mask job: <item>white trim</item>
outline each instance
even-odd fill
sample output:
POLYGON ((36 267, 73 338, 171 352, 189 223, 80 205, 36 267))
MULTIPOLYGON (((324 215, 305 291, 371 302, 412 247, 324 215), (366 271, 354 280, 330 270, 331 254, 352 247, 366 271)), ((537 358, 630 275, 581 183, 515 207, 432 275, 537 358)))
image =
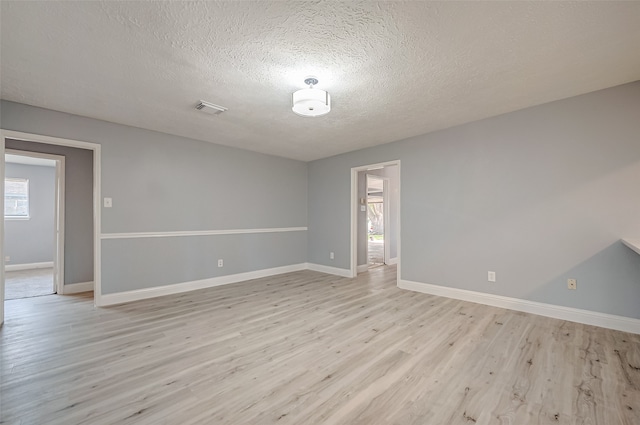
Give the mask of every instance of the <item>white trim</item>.
POLYGON ((540 315, 557 319, 591 325, 633 333, 640 334, 640 319, 626 317, 555 305, 508 297, 455 288, 404 280, 398 280, 398 288, 439 296, 477 303, 507 309, 540 315))
POLYGON ((626 238, 628 239, 622 239, 621 242, 626 246, 637 253, 640 254, 640 239, 632 239, 626 238))
POLYGON ((350 228, 351 232, 350 239, 350 277, 357 277, 357 264, 358 252, 357 248, 358 222, 358 212, 360 203, 358 197, 358 171, 357 167, 351 169, 351 185, 350 208, 350 228))
MULTIPOLYGON (((71 147, 89 150, 93 152, 93 224, 94 233, 93 235, 94 249, 94 303, 99 306, 101 293, 101 245, 99 236, 101 233, 101 207, 100 203, 101 195, 101 146, 100 144, 56 137, 0 129, 0 153, 2 157, 0 170, 4 176, 4 162, 5 139, 7 138, 32 142, 71 147)), ((4 317, 4 267, 0 267, 0 303, 2 306, 0 309, 0 324, 4 317)), ((4 186, 0 192, 4 203, 4 186)), ((0 255, 4 261, 4 249, 3 246, 0 255)), ((4 236, 4 221, 0 226, 4 236)))
MULTIPOLYGON (((5 233, 4 224, 4 220, 0 220, 0 233, 1 237, 0 244, 0 326, 4 324, 5 279, 5 260, 4 237, 5 233)), ((3 177, 5 174, 5 141, 1 129, 0 132, 0 154, 2 158, 0 162, 0 173, 3 177)), ((0 197, 2 200, 2 209, 4 215, 4 183, 0 187, 0 197)))
POLYGON ((17 140, 28 141, 49 144, 63 146, 74 147, 83 149, 94 150, 95 147, 99 147, 100 145, 95 143, 55 137, 43 135, 22 132, 10 130, 0 129, 3 139, 6 138, 17 140))
POLYGON ((309 270, 340 276, 342 277, 353 278, 351 271, 352 270, 340 268, 328 266, 312 263, 307 263, 307 269, 309 270))
POLYGON ((140 232, 118 233, 104 233, 99 237, 102 239, 121 239, 144 238, 180 237, 187 236, 203 236, 218 235, 241 234, 269 233, 282 232, 308 231, 308 227, 289 227, 287 228, 269 228, 247 229, 210 230, 192 231, 179 231, 157 232, 140 232))
MULTIPOLYGON (((65 157, 61 155, 30 151, 24 151, 24 150, 5 148, 5 154, 16 156, 44 159, 55 161, 65 157)), ((22 164, 25 165, 31 165, 29 164, 22 164)), ((53 167, 54 165, 49 166, 53 167)))
POLYGON ((66 295, 79 293, 93 291, 94 289, 94 282, 83 282, 63 285, 62 290, 58 291, 58 295, 66 295))
POLYGON ((28 270, 37 269, 50 268, 54 267, 54 262, 52 261, 50 262, 31 263, 15 264, 5 265, 5 271, 13 271, 28 270))
POLYGON ((94 304, 99 305, 102 294, 101 285, 101 241, 98 236, 101 235, 101 180, 101 145, 96 145, 93 156, 94 204, 93 202, 94 222, 94 304))
POLYGON ((398 257, 392 257, 394 258, 389 258, 389 259, 387 263, 389 265, 394 265, 398 263, 398 257))
POLYGON ((65 270, 64 266, 65 226, 65 197, 66 159, 63 155, 56 159, 56 176, 55 199, 56 205, 55 209, 54 234, 55 249, 54 256, 54 285, 57 293, 63 289, 65 270))
POLYGON ((37 155, 30 155, 26 156, 21 154, 19 150, 17 155, 13 153, 8 149, 5 152, 5 163, 8 163, 21 165, 34 166, 46 167, 55 168, 55 160, 51 160, 47 158, 40 157, 41 153, 34 153, 37 155), (7 160, 7 156, 9 157, 7 160))
POLYGON ((298 264, 278 267, 273 268, 216 277, 194 281, 185 282, 162 286, 109 294, 105 294, 100 297, 100 302, 99 306, 106 306, 125 303, 140 300, 208 288, 235 283, 248 280, 260 278, 307 269, 307 263, 298 264))

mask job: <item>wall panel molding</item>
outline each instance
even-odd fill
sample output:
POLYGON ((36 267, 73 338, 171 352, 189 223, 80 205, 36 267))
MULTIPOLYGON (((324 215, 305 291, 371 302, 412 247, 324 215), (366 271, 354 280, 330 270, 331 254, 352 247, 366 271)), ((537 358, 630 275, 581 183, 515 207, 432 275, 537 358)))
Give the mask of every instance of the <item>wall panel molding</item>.
POLYGON ((287 227, 285 228, 267 228, 245 229, 204 230, 196 231, 179 231, 157 232, 137 232, 115 233, 102 233, 100 239, 126 239, 149 238, 183 237, 190 236, 203 236, 222 235, 245 234, 271 233, 288 232, 307 231, 308 227, 287 227))

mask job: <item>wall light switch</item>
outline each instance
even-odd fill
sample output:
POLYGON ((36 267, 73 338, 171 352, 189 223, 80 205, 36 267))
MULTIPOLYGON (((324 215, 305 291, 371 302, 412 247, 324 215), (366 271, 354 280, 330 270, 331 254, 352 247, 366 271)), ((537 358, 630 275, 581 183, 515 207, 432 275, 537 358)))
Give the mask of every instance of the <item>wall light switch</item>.
POLYGON ((366 206, 362 205, 361 206, 361 211, 364 212, 366 211, 366 206))
POLYGON ((112 206, 112 198, 109 198, 105 197, 104 200, 104 208, 111 208, 112 206))

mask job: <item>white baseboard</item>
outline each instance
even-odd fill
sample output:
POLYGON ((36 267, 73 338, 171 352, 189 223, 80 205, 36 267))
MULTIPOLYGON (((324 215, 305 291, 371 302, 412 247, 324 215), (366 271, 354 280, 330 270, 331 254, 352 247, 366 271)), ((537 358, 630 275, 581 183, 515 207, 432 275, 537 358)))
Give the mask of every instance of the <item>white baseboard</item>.
POLYGON ((84 282, 63 285, 63 291, 57 293, 61 295, 66 295, 79 293, 93 291, 94 289, 94 281, 84 282))
POLYGON ((307 263, 307 269, 314 271, 330 274, 344 277, 351 278, 351 269, 345 269, 317 264, 313 263, 307 263))
POLYGON ((359 273, 366 272, 368 269, 368 264, 363 264, 365 265, 358 265, 357 268, 357 272, 359 273))
POLYGON ((10 265, 5 264, 5 271, 12 271, 29 270, 33 269, 52 268, 55 264, 52 262, 41 262, 39 263, 12 264, 10 265))
POLYGON ((466 290, 404 280, 398 280, 398 287, 405 289, 428 294, 451 298, 497 307, 534 314, 574 322, 633 333, 640 334, 640 319, 632 318, 549 304, 502 296, 466 290))
POLYGON ((394 265, 398 263, 398 257, 392 257, 394 258, 389 258, 386 263, 386 264, 390 265, 394 265))
POLYGON ((292 265, 272 268, 205 279, 194 281, 185 282, 162 286, 102 295, 96 298, 96 305, 101 306, 106 306, 124 303, 167 295, 180 293, 224 285, 254 279, 308 269, 306 263, 292 265))

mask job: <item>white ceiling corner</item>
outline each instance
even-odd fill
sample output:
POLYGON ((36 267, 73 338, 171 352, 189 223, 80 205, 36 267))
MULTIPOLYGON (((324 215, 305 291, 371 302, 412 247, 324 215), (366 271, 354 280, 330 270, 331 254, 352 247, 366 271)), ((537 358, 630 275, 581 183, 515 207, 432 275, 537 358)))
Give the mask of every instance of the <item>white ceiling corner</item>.
POLYGON ((377 145, 495 115, 640 79, 640 2, 377 2, 371 1, 327 2, 276 1, 246 2, 123 2, 1 1, 1 95, 3 99, 265 153, 307 161, 377 145), (302 118, 291 112, 291 92, 302 87, 305 76, 316 75, 321 82, 316 86, 331 93, 333 111, 321 118, 302 118), (230 108, 216 117, 193 109, 200 99, 230 108))

